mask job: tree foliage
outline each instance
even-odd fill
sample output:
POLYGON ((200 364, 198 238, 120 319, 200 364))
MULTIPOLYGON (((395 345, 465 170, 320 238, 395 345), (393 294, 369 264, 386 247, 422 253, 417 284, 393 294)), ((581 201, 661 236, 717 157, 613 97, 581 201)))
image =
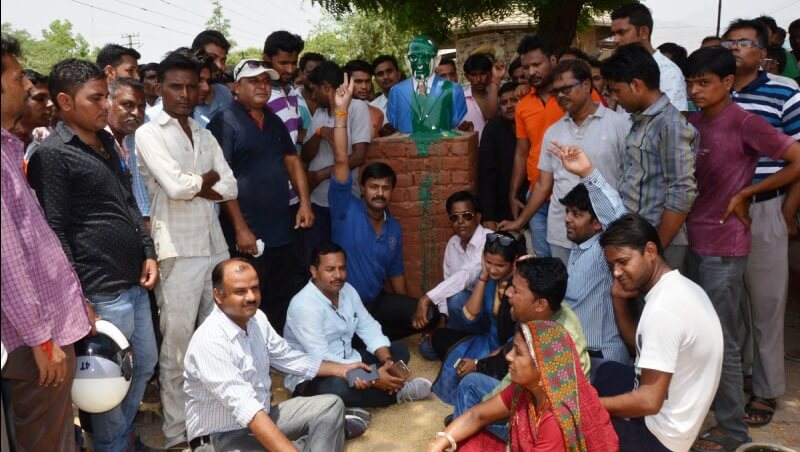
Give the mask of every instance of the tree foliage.
POLYGON ((465 30, 484 20, 492 20, 499 21, 517 11, 521 11, 533 17, 539 32, 550 38, 557 50, 568 47, 574 38, 580 24, 588 24, 592 17, 608 12, 618 6, 631 0, 431 0, 312 0, 338 17, 344 17, 355 11, 364 11, 371 15, 378 14, 388 19, 399 29, 407 32, 428 34, 438 40, 443 40, 455 31, 465 30))
POLYGON ((305 52, 317 52, 332 60, 342 64, 352 59, 362 59, 370 62, 380 54, 389 54, 400 58, 405 54, 409 41, 413 35, 412 31, 398 29, 392 21, 388 20, 384 14, 380 13, 375 14, 360 10, 343 14, 337 18, 329 13, 324 13, 323 17, 319 24, 315 27, 305 45, 305 52))
POLYGON ((231 25, 230 20, 223 15, 222 6, 219 0, 212 0, 213 9, 212 11, 212 15, 205 24, 208 29, 219 31, 229 42, 232 48, 236 46, 236 42, 231 38, 230 31, 231 25))
POLYGON ((50 23, 47 29, 42 30, 42 39, 37 39, 25 30, 15 30, 11 24, 6 22, 2 24, 2 32, 14 36, 20 43, 22 54, 20 60, 22 66, 47 75, 54 64, 63 59, 72 57, 85 59, 93 61, 97 53, 97 48, 90 51, 88 41, 80 34, 73 34, 71 22, 56 20, 50 23))
POLYGON ((243 49, 236 49, 232 50, 228 53, 227 58, 226 64, 235 67, 241 60, 250 58, 254 59, 261 60, 263 56, 263 49, 255 47, 251 47, 243 49))

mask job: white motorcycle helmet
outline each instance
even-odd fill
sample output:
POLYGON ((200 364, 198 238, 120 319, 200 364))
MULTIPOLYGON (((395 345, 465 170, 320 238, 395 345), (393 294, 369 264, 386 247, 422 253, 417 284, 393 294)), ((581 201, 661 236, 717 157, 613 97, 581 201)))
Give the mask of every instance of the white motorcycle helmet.
POLYGON ((126 338, 116 326, 106 320, 99 320, 95 323, 98 335, 84 338, 75 344, 76 364, 76 370, 73 385, 71 391, 73 402, 80 410, 90 413, 100 413, 108 411, 119 405, 126 395, 129 389, 132 376, 133 358, 130 346, 126 338))

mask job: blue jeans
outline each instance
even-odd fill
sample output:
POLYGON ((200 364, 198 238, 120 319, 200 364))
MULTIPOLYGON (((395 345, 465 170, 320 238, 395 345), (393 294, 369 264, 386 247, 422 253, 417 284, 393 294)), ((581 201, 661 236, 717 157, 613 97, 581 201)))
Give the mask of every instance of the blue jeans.
MULTIPOLYGON (((458 394, 455 405, 453 419, 457 418, 474 406, 482 402, 483 398, 488 394, 493 391, 500 381, 492 377, 476 372, 472 372, 463 378, 458 387, 458 394)), ((499 421, 489 425, 485 429, 503 441, 506 441, 508 437, 508 426, 507 421, 499 421)))
POLYGON ((744 398, 741 356, 741 349, 737 336, 737 331, 742 321, 741 317, 740 302, 744 288, 744 274, 748 257, 729 257, 700 255, 690 251, 687 257, 687 275, 706 292, 718 315, 722 329, 724 346, 722 371, 719 384, 713 404, 717 425, 729 435, 739 441, 749 442, 748 428, 743 419, 745 402, 744 398))
POLYGON ((147 384, 153 374, 158 355, 147 290, 137 285, 116 296, 88 296, 96 312, 101 318, 114 324, 125 336, 129 341, 133 352, 133 375, 129 391, 119 406, 107 412, 91 415, 91 420, 95 449, 110 452, 124 451, 130 448, 130 442, 134 427, 134 421, 147 384))
MULTIPOLYGON (((550 202, 544 202, 529 222, 529 228, 532 240, 532 245, 534 253, 537 257, 551 257, 550 246, 547 240, 547 219, 550 202)), ((528 199, 530 196, 530 191, 528 194, 528 199)))

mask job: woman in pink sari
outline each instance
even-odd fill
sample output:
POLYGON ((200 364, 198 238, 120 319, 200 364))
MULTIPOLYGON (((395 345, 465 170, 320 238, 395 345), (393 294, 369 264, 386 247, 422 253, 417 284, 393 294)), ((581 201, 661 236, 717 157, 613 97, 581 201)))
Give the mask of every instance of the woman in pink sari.
POLYGON ((548 321, 535 321, 519 325, 512 350, 506 355, 513 384, 496 396, 474 407, 452 422, 428 447, 429 452, 458 450, 480 452, 526 451, 537 452, 588 451, 612 452, 619 450, 617 438, 607 413, 601 406, 596 392, 591 386, 581 370, 580 363, 572 341, 567 332, 558 324, 548 321), (502 443, 497 437, 481 430, 489 423, 509 418, 509 444, 502 443))

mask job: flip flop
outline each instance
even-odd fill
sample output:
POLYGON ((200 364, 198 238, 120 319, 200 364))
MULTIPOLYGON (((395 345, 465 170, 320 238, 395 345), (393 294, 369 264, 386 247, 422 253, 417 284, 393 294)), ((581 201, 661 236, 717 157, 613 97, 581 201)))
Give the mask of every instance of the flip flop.
POLYGON ((694 443, 691 449, 692 452, 735 452, 738 447, 745 443, 743 441, 739 441, 723 433, 714 433, 714 427, 701 434, 694 443), (714 448, 701 447, 697 445, 697 440, 701 440, 712 443, 721 447, 722 448, 712 447, 714 448))
POLYGON ((764 426, 770 423, 777 407, 777 399, 767 399, 755 396, 752 396, 745 407, 745 415, 744 420, 747 425, 754 427, 759 427, 764 426), (754 406, 754 402, 765 406, 769 408, 758 408, 754 406))

